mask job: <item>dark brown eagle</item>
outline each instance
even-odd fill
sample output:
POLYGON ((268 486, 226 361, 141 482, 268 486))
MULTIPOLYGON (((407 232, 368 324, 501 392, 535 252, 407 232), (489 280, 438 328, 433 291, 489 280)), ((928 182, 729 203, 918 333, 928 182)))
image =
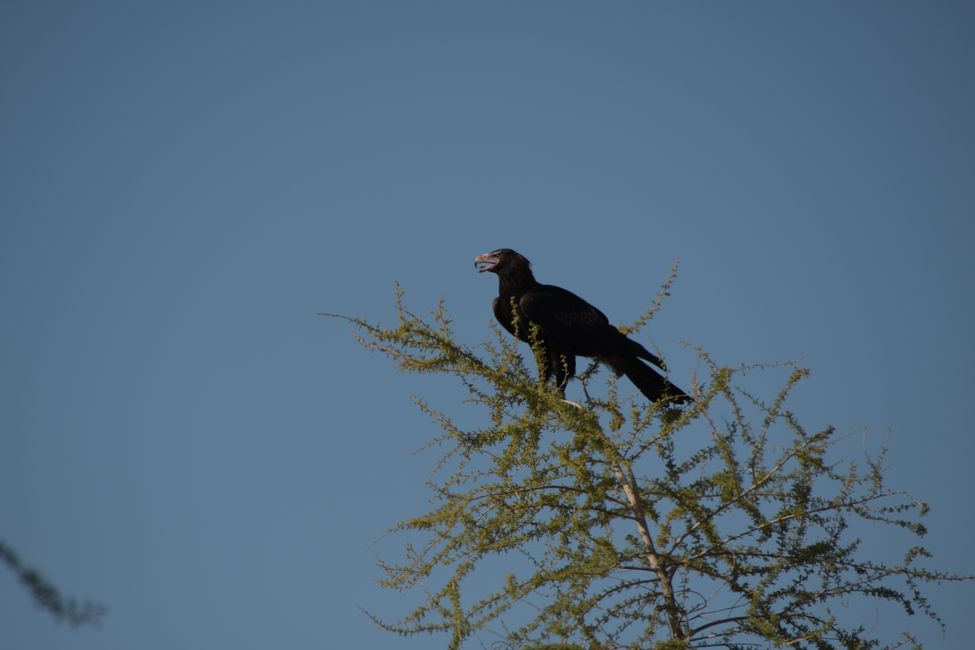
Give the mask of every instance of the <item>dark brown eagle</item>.
POLYGON ((475 257, 475 264, 481 272, 493 272, 499 277, 499 296, 493 300, 493 310, 497 319, 508 332, 525 342, 530 342, 530 323, 538 327, 537 344, 539 348, 539 374, 542 381, 552 377, 563 393, 568 379, 574 375, 576 356, 592 357, 610 366, 617 376, 624 374, 651 402, 663 399, 676 403, 692 401, 689 396, 640 359, 647 361, 664 370, 664 363, 640 344, 620 332, 601 311, 568 290, 556 286, 537 283, 529 261, 514 250, 503 248, 475 257))

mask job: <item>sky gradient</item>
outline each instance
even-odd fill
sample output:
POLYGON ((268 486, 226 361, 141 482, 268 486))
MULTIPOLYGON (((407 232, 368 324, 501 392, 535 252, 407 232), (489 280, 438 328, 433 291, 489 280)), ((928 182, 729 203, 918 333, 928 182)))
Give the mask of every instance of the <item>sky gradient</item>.
MULTIPOLYGON (((446 380, 400 376, 384 358, 358 348, 345 324, 315 316, 325 310, 390 322, 394 282, 405 286, 409 306, 422 313, 444 297, 463 343, 487 341, 496 281, 473 272, 474 255, 506 245, 532 259, 538 279, 572 289, 620 323, 640 315, 678 257, 681 277, 643 342, 663 349, 676 382, 696 370, 691 341, 727 364, 798 358, 813 374, 796 395, 795 410, 810 428, 831 424, 850 435, 852 450, 890 445, 889 481, 932 504, 927 541, 936 567, 975 574, 970 548, 975 526, 972 422, 975 240, 975 5, 969 2, 746 3, 412 2, 5 2, 0 7, 0 437, 0 538, 68 594, 105 603, 111 611, 100 627, 71 629, 37 608, 10 571, 0 571, 0 647, 16 650, 426 648, 444 645, 430 638, 400 639, 375 629, 358 608, 396 616, 411 602, 376 587, 375 551, 395 555, 397 546, 382 531, 427 507, 425 482, 435 457, 411 454, 436 432, 410 401, 414 394, 449 412, 460 394, 446 380)), ((975 635, 972 584, 931 588, 929 598, 948 626, 947 636, 924 618, 880 617, 878 629, 910 629, 931 648, 965 649, 975 635)))

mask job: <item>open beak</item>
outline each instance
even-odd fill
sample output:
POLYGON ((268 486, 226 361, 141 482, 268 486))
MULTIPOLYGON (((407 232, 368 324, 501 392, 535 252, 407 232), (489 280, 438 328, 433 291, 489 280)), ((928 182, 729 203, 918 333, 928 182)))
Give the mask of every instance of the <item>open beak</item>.
POLYGON ((493 271, 496 267, 499 261, 499 257, 492 253, 485 253, 474 258, 474 265, 478 268, 478 272, 493 271))

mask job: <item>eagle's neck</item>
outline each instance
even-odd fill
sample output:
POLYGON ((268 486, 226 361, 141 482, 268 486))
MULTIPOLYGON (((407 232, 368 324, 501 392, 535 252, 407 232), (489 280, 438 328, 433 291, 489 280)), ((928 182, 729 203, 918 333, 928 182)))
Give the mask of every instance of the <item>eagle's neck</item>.
POLYGON ((514 266, 508 270, 506 274, 499 274, 499 294, 502 296, 509 296, 521 293, 538 285, 529 266, 526 264, 514 266))

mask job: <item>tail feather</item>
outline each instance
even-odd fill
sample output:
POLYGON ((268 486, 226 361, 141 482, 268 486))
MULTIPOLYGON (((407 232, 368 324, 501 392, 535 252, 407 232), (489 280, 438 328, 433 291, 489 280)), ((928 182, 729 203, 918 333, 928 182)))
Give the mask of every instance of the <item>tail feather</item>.
POLYGON ((619 355, 602 359, 610 365, 617 374, 625 374, 630 381, 649 399, 654 402, 664 399, 672 403, 684 403, 692 401, 692 398, 653 369, 639 360, 638 356, 619 355))
POLYGON ((641 344, 634 340, 624 336, 623 338, 625 342, 622 349, 626 350, 628 353, 645 360, 666 371, 667 369, 662 359, 651 353, 641 344))

